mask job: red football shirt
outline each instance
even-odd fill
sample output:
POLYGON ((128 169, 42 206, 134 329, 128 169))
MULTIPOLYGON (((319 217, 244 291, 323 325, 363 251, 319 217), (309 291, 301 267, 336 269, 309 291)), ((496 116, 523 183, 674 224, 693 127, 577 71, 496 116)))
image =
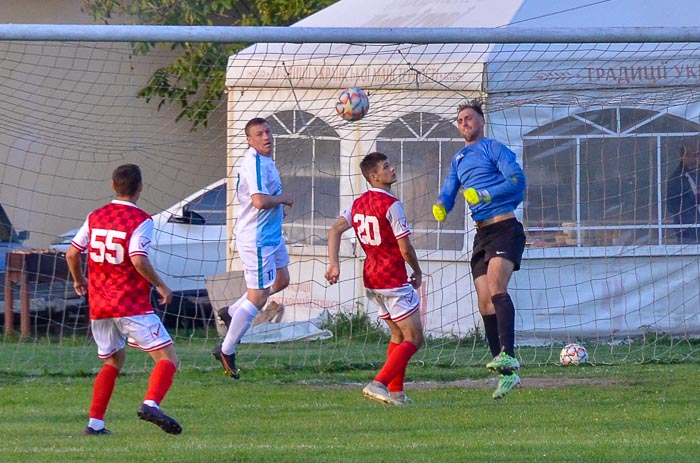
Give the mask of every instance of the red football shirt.
POLYGON ((71 244, 81 251, 87 250, 88 260, 88 296, 91 319, 114 318, 152 313, 153 309, 150 302, 150 284, 134 267, 130 258, 136 255, 148 256, 153 230, 153 222, 149 215, 132 203, 115 200, 109 204, 92 212, 88 217, 71 244))
POLYGON ((389 192, 376 188, 371 188, 356 199, 350 209, 342 214, 353 227, 356 235, 366 255, 363 270, 363 281, 366 288, 375 289, 387 289, 401 287, 409 283, 405 263, 397 241, 411 233, 401 201, 389 192))

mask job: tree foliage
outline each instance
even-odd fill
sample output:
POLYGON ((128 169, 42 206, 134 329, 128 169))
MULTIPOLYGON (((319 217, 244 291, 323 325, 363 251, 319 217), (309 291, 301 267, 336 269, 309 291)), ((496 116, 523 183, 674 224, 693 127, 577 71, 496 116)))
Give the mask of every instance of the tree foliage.
MULTIPOLYGON (((83 11, 98 21, 108 24, 114 22, 145 25, 268 26, 287 26, 337 1, 338 0, 83 0, 83 11)), ((181 109, 175 120, 185 119, 191 121, 193 129, 207 125, 209 115, 224 95, 226 66, 229 56, 249 45, 244 43, 232 44, 179 42, 170 44, 171 49, 179 51, 178 57, 170 65, 157 69, 143 88, 139 90, 138 96, 158 103, 158 109, 169 103, 177 104, 181 109)), ((147 54, 157 43, 134 43, 132 47, 135 54, 147 54)))

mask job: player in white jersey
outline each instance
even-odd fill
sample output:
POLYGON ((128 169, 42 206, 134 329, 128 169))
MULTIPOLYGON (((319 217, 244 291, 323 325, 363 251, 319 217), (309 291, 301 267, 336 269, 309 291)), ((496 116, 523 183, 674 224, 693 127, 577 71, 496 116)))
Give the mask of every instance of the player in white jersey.
POLYGON ((225 374, 237 379, 240 375, 235 365, 236 346, 251 326, 255 317, 264 307, 270 294, 281 291, 287 287, 290 279, 288 269, 289 259, 282 231, 282 222, 285 214, 284 206, 292 206, 294 201, 291 195, 283 193, 279 173, 272 158, 273 136, 268 122, 262 118, 255 118, 246 123, 245 132, 249 147, 244 157, 239 171, 237 188, 240 210, 235 231, 236 247, 243 266, 247 292, 231 306, 220 309, 218 313, 228 326, 227 333, 222 343, 214 348, 212 352, 215 358, 223 364, 225 374))

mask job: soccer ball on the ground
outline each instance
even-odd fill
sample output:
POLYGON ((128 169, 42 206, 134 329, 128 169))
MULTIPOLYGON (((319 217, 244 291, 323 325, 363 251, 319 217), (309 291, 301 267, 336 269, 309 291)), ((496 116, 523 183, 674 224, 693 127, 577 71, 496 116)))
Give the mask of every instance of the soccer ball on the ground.
POLYGON ((588 362, 588 355, 587 351, 585 347, 579 344, 575 343, 569 343, 561 350, 560 355, 560 363, 563 365, 576 365, 586 363, 588 362))
POLYGON ((336 111, 340 117, 347 121, 356 121, 363 118, 367 114, 369 107, 369 101, 367 95, 361 88, 354 87, 350 87, 341 91, 336 104, 336 111))

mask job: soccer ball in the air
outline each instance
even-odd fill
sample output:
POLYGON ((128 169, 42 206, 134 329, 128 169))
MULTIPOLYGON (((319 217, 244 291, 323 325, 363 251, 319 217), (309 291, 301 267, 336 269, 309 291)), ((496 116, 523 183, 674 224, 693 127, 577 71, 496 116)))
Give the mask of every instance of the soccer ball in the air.
POLYGON ((361 88, 354 87, 350 87, 341 91, 336 104, 336 111, 340 117, 347 121, 356 121, 363 118, 367 113, 369 109, 369 101, 367 95, 361 88))
POLYGON ((560 355, 560 363, 563 365, 576 365, 586 363, 588 362, 588 355, 587 351, 585 347, 579 344, 575 343, 569 343, 561 350, 560 355))

